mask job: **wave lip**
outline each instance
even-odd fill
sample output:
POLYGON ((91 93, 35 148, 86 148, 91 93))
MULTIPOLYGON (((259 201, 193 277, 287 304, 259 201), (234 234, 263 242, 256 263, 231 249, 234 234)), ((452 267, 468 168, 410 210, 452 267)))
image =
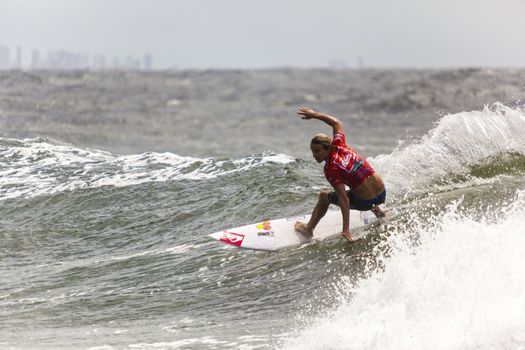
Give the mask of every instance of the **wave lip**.
POLYGON ((506 154, 516 154, 525 157, 525 113, 519 108, 513 109, 498 103, 486 107, 481 111, 464 112, 444 116, 433 129, 418 141, 405 145, 401 145, 390 154, 377 157, 370 161, 397 195, 404 194, 427 187, 428 183, 440 179, 445 179, 452 174, 468 173, 470 166, 476 165, 488 159, 497 159, 506 154))
POLYGON ((267 152, 258 155, 229 159, 201 158, 186 157, 167 152, 163 153, 148 152, 143 154, 120 156, 97 150, 81 149, 70 145, 56 144, 49 140, 40 138, 22 140, 0 139, 0 199, 5 199, 22 197, 26 198, 72 190, 105 186, 125 187, 150 182, 180 181, 187 180, 198 181, 210 179, 238 172, 246 171, 264 164, 287 164, 295 160, 287 155, 267 152))

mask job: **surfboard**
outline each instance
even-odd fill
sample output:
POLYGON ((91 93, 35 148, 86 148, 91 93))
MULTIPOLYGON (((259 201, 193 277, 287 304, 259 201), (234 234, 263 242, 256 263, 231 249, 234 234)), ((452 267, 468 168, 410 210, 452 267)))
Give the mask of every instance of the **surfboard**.
MULTIPOLYGON (((210 237, 223 243, 243 248, 256 250, 273 251, 289 247, 326 239, 326 238, 340 234, 342 227, 342 219, 340 210, 329 210, 319 223, 314 231, 314 236, 309 238, 295 231, 294 226, 296 221, 308 222, 310 215, 298 216, 273 220, 269 220, 216 232, 209 235, 210 237)), ((377 221, 375 215, 369 211, 362 211, 350 210, 350 230, 354 235, 354 240, 360 238, 351 231, 377 221)))

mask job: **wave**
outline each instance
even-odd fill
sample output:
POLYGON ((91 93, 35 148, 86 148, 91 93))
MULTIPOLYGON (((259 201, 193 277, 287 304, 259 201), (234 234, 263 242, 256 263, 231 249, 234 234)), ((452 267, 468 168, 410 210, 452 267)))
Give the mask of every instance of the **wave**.
POLYGON ((355 284, 343 278, 333 296, 340 301, 336 310, 314 319, 301 319, 307 326, 299 326, 298 334, 285 343, 284 349, 493 349, 507 349, 522 348, 525 344, 525 324, 521 313, 525 306, 525 276, 522 272, 525 262, 525 191, 518 191, 512 203, 497 210, 501 213, 499 220, 473 218, 458 211, 459 202, 449 206, 443 214, 436 217, 431 225, 421 225, 417 230, 419 238, 416 246, 408 237, 414 235, 414 227, 399 227, 388 243, 392 252, 389 257, 383 257, 382 267, 373 272, 370 277, 355 284))
POLYGON ((313 308, 321 311, 316 315, 306 312, 298 316, 296 333, 283 343, 282 349, 484 349, 512 349, 525 347, 525 326, 521 312, 525 307, 525 278, 521 272, 525 264, 525 190, 522 183, 525 170, 525 116, 522 110, 495 104, 480 110, 444 116, 422 139, 398 146, 392 153, 372 159, 372 163, 382 176, 396 198, 413 198, 417 194, 435 192, 444 187, 463 188, 449 196, 433 196, 429 202, 415 200, 381 235, 380 242, 373 249, 374 262, 368 264, 359 281, 346 276, 337 277, 334 286, 325 291, 335 300, 329 308, 313 308), (446 202, 437 209, 436 202, 446 202), (487 183, 491 186, 476 187, 487 183))
MULTIPOLYGON (((121 187, 153 182, 178 181, 202 181, 249 170, 268 163, 285 164, 295 162, 294 158, 287 155, 269 152, 243 157, 225 159, 184 157, 171 153, 149 153, 121 156, 98 150, 84 149, 45 138, 19 140, 0 138, 0 200, 19 197, 26 198, 72 190, 110 186, 121 187)), ((486 107, 481 111, 464 112, 445 116, 439 120, 434 128, 418 140, 401 144, 389 154, 378 156, 370 161, 386 182, 389 192, 390 201, 408 198, 447 186, 470 182, 474 179, 490 181, 492 176, 509 173, 523 173, 525 165, 525 113, 519 108, 513 109, 498 103, 486 107)))
POLYGON ((196 181, 210 179, 238 172, 242 172, 268 163, 283 164, 294 162, 294 158, 285 155, 268 152, 252 156, 226 159, 185 157, 170 153, 158 153, 150 152, 134 155, 114 155, 108 152, 97 150, 83 149, 44 138, 18 140, 14 139, 0 139, 0 199, 5 199, 21 197, 26 198, 73 190, 106 186, 125 187, 150 182, 158 182, 191 180, 196 181))
MULTIPOLYGON (((429 185, 436 183, 448 183, 456 181, 462 176, 469 178, 481 175, 479 170, 489 171, 491 167, 498 168, 498 164, 502 161, 508 165, 509 157, 511 164, 516 162, 521 164, 525 155, 525 113, 519 108, 513 109, 498 103, 486 107, 481 111, 473 111, 447 115, 440 119, 435 127, 419 140, 398 146, 393 152, 387 155, 381 155, 370 161, 382 176, 395 197, 405 197, 420 192, 429 191, 429 185)), ((500 166, 499 172, 507 171, 500 166)))

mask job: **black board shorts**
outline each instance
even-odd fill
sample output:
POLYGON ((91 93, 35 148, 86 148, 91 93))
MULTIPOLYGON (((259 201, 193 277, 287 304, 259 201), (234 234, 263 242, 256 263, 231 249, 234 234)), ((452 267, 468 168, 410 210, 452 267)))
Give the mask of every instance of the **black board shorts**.
MULTIPOLYGON (((386 199, 386 189, 374 198, 368 200, 364 200, 357 197, 353 194, 351 190, 347 191, 347 195, 350 200, 350 209, 362 211, 366 211, 370 210, 375 206, 384 203, 386 199)), ((330 203, 339 206, 339 199, 337 193, 334 191, 328 193, 328 199, 330 203)))

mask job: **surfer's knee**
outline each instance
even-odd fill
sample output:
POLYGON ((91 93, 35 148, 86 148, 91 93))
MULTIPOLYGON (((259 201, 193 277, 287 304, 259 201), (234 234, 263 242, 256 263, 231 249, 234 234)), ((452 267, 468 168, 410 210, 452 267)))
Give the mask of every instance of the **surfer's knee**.
POLYGON ((325 190, 322 190, 319 194, 319 201, 324 204, 330 204, 329 197, 330 196, 328 196, 330 192, 325 190))

